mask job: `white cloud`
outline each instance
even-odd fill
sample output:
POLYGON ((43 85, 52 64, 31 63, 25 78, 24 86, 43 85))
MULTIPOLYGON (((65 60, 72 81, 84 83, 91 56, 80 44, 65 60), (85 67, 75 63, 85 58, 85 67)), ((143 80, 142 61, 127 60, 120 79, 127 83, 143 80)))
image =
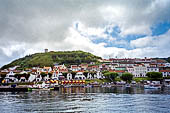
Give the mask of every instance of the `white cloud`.
POLYGON ((100 0, 102 1, 95 0, 92 2, 91 0, 83 1, 79 1, 69 0, 71 1, 57 0, 43 1, 39 0, 21 1, 17 0, 13 1, 4 0, 6 1, 0 1, 0 50, 1 54, 0 59, 1 65, 5 63, 9 60, 18 58, 27 54, 38 52, 42 52, 44 48, 49 48, 49 50, 81 50, 88 51, 100 56, 105 57, 111 56, 112 57, 141 57, 148 56, 152 57, 159 56, 166 56, 170 55, 168 51, 170 39, 169 41, 169 32, 163 35, 156 37, 151 37, 151 27, 156 24, 165 21, 170 21, 170 16, 169 14, 170 10, 169 3, 170 5, 170 0, 134 0, 130 1, 118 0, 120 1, 112 0, 100 0), (143 38, 131 41, 130 44, 126 41, 122 39, 117 40, 118 37, 113 36, 113 37, 106 33, 105 34, 106 29, 108 33, 112 33, 115 26, 118 26, 120 29, 120 33, 119 35, 123 36, 131 34, 145 34, 148 36, 143 38), (113 43, 118 44, 123 44, 129 46, 134 47, 131 51, 125 48, 111 47, 106 47, 107 43, 102 43, 96 44, 91 41, 99 38, 103 38, 113 43), (73 26, 75 22, 79 22, 78 30, 73 26), (92 37, 94 34, 96 38, 92 37))
POLYGON ((170 30, 168 31, 164 34, 159 36, 148 36, 143 38, 139 38, 135 40, 131 40, 130 44, 132 47, 139 48, 152 47, 156 47, 160 50, 164 49, 168 49, 170 47, 169 42, 170 44, 170 30))

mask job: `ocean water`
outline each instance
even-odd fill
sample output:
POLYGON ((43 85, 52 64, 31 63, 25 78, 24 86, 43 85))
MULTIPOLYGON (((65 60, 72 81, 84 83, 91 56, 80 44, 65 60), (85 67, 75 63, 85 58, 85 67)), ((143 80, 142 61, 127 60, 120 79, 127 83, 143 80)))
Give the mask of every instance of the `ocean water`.
POLYGON ((21 92, 17 93, 5 92, 0 92, 0 113, 44 113, 65 112, 73 112, 102 113, 170 113, 170 91, 169 89, 157 90, 147 90, 140 88, 121 88, 123 87, 115 88, 84 88, 79 87, 75 88, 63 88, 59 90, 61 91, 43 91, 21 92))

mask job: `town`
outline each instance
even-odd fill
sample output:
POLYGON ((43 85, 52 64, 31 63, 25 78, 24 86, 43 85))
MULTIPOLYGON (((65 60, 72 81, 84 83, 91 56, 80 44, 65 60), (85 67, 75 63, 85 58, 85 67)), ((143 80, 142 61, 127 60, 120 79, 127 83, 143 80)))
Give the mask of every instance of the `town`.
POLYGON ((36 67, 28 68, 24 70, 17 70, 18 66, 11 67, 7 69, 0 70, 0 81, 2 84, 9 83, 43 83, 41 82, 50 83, 55 83, 58 85, 67 85, 69 84, 78 86, 79 85, 95 82, 96 83, 100 82, 105 83, 105 82, 117 84, 125 83, 121 77, 124 73, 129 73, 134 76, 132 82, 135 83, 140 81, 134 81, 137 80, 147 80, 144 78, 148 78, 147 73, 152 72, 161 73, 162 77, 164 78, 164 82, 166 86, 170 86, 170 79, 167 78, 170 76, 170 63, 166 62, 165 60, 148 58, 144 57, 146 58, 141 59, 135 58, 124 58, 120 59, 118 58, 102 59, 100 60, 101 64, 95 64, 94 62, 88 63, 90 64, 71 65, 68 67, 63 64, 62 65, 56 64, 55 63, 53 67, 49 67, 45 66, 41 68, 40 67, 36 67), (118 76, 115 77, 115 78, 108 80, 107 79, 106 73, 113 73, 118 76))

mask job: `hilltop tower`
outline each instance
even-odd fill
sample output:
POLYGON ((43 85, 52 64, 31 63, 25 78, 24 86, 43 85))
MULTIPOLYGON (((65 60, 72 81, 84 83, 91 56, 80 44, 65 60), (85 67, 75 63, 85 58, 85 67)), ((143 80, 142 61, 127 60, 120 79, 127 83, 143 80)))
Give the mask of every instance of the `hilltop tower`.
POLYGON ((45 49, 45 53, 49 52, 48 51, 48 49, 45 49))

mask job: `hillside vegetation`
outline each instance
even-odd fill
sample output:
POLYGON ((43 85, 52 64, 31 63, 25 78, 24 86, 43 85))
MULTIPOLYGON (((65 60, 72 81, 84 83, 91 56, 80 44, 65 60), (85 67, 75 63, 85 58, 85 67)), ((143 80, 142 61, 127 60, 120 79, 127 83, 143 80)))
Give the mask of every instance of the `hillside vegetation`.
POLYGON ((98 62, 98 59, 101 59, 101 57, 96 56, 90 53, 81 51, 58 51, 56 52, 39 53, 37 53, 20 58, 8 64, 3 66, 1 69, 4 69, 15 66, 20 66, 20 68, 27 68, 39 66, 39 67, 48 66, 52 66, 57 63, 60 64, 70 65, 71 64, 79 64, 83 63, 98 62))

